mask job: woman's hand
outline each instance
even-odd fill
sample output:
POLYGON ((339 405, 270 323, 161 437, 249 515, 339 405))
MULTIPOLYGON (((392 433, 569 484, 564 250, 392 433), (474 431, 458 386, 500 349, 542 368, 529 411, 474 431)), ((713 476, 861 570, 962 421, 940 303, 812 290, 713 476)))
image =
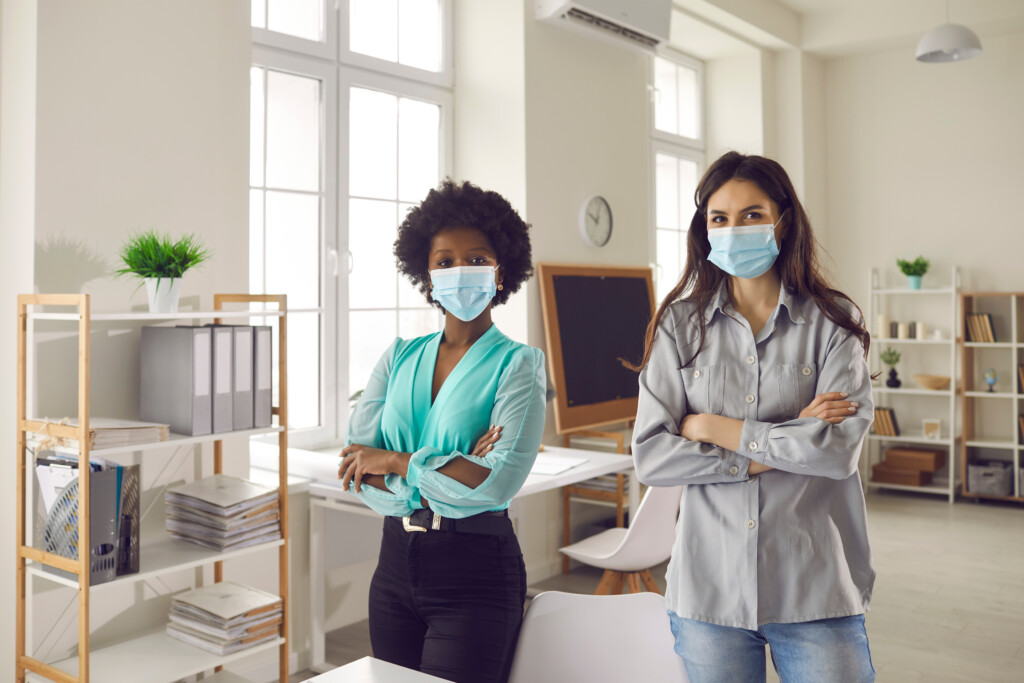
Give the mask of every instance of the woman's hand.
POLYGON ((832 424, 839 424, 854 413, 860 404, 856 402, 843 400, 849 395, 845 392, 831 392, 821 394, 815 397, 809 405, 800 412, 799 417, 815 417, 826 421, 832 424))
POLYGON ((395 452, 357 444, 350 444, 344 448, 340 454, 343 458, 338 471, 338 476, 342 481, 342 489, 348 492, 350 483, 354 483, 354 489, 356 493, 361 492, 361 484, 365 475, 384 475, 397 473, 397 461, 400 454, 395 452))
POLYGON ((493 426, 479 438, 473 450, 469 455, 479 457, 483 457, 493 449, 494 445, 500 437, 502 426, 497 425, 493 426))

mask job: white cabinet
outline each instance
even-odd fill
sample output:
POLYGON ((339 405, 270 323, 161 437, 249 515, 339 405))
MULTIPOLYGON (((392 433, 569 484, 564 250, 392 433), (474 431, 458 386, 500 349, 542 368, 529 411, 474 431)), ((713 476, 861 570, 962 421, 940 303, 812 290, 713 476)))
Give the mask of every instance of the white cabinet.
MULTIPOLYGON (((280 681, 288 681, 288 542, 287 449, 286 296, 269 295, 215 295, 213 311, 172 314, 131 313, 90 315, 89 295, 19 295, 17 457, 17 544, 16 681, 33 680, 168 683, 221 666, 265 650, 278 648, 280 681), (26 505, 31 496, 32 472, 26 447, 29 434, 44 432, 53 436, 76 440, 83 445, 79 453, 80 463, 92 456, 104 457, 136 452, 144 469, 148 453, 212 442, 214 473, 222 472, 222 439, 247 440, 247 436, 277 433, 279 445, 279 494, 281 539, 259 545, 221 553, 175 539, 164 533, 144 534, 140 540, 140 571, 91 587, 88 552, 73 560, 36 549, 28 535, 26 505), (279 422, 273 427, 195 437, 172 435, 169 441, 115 448, 89 450, 90 343, 103 343, 104 334, 91 334, 93 323, 104 321, 203 323, 234 319, 244 325, 250 317, 276 319, 279 399, 273 410, 279 422), (173 572, 212 565, 214 581, 222 580, 222 561, 243 556, 265 561, 276 552, 279 591, 285 606, 281 638, 226 656, 216 656, 164 635, 165 619, 141 630, 135 637, 114 642, 90 643, 90 605, 104 601, 118 591, 135 588, 173 572), (77 427, 27 419, 27 386, 37 373, 30 348, 33 327, 37 321, 55 321, 77 325, 77 377, 67 373, 66 388, 77 393, 77 427), (53 619, 53 615, 33 614, 29 581, 61 583, 77 592, 78 657, 46 662, 33 658, 25 624, 30 619, 53 619), (60 577, 46 570, 44 565, 68 571, 72 578, 60 577), (245 310, 223 310, 224 305, 247 305, 245 310), (72 308, 72 312, 52 312, 53 307, 72 308)), ((82 469, 78 509, 89 511, 88 467, 82 469)), ((79 548, 89 548, 89 515, 78 515, 79 548)))
MULTIPOLYGON (((907 490, 945 496, 952 504, 956 494, 960 469, 955 465, 960 441, 957 405, 957 341, 960 330, 959 303, 960 271, 953 266, 945 286, 910 289, 904 276, 895 284, 884 282, 876 268, 870 271, 869 281, 870 291, 865 320, 871 333, 869 364, 872 374, 880 373, 873 385, 875 407, 888 407, 894 411, 900 430, 900 436, 885 436, 871 432, 865 440, 861 458, 861 476, 867 489, 907 490), (939 448, 945 451, 945 466, 934 474, 930 484, 918 486, 872 481, 873 467, 883 461, 886 448, 900 445, 939 448), (901 384, 897 389, 887 385, 889 368, 880 360, 880 354, 889 347, 902 354, 897 369, 901 384), (912 379, 915 374, 948 376, 950 380, 948 388, 939 390, 926 388, 912 379), (938 439, 925 436, 923 421, 927 419, 942 421, 938 439), (910 323, 926 327, 922 338, 909 338, 910 323), (905 325, 894 336, 889 328, 893 323, 905 325)), ((924 277, 927 284, 943 276, 930 273, 924 277)))

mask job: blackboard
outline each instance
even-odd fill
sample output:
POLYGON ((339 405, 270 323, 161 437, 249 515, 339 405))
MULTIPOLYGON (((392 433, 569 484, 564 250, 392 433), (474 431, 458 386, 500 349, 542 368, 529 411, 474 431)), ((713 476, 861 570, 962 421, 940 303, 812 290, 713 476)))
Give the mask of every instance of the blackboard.
POLYGON ((637 364, 642 358, 645 332, 653 309, 653 290, 650 269, 577 266, 539 265, 550 371, 557 394, 555 408, 557 430, 561 433, 635 418, 638 393, 637 374, 621 365, 620 357, 637 364))

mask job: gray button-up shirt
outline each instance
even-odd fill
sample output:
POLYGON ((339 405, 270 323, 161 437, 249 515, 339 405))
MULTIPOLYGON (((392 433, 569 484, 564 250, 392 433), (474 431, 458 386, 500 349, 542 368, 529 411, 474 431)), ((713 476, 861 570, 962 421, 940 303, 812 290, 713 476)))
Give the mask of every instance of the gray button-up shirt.
POLYGON ((860 448, 874 416, 870 379, 862 345, 856 336, 828 320, 811 300, 793 297, 782 288, 779 304, 755 340, 748 322, 731 307, 724 286, 705 311, 707 338, 701 354, 685 368, 681 367, 697 347, 698 326, 689 319, 695 305, 682 300, 672 303, 660 323, 648 364, 639 376, 639 404, 632 446, 639 480, 654 486, 684 485, 676 538, 667 575, 666 605, 680 616, 716 624, 753 629, 764 623, 791 623, 865 613, 875 578, 867 535, 865 503, 857 466, 860 448), (712 413, 743 420, 740 448, 737 452, 682 437, 678 428, 685 414, 712 413), (819 393, 845 391, 860 407, 839 425, 797 415, 819 393), (752 478, 747 472, 751 459, 775 468, 752 478))

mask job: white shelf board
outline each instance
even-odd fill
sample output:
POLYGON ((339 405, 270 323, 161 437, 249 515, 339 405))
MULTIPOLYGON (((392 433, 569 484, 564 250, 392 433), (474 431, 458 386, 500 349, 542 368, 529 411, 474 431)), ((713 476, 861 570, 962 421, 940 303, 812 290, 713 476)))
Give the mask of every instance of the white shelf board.
POLYGON ((942 390, 934 390, 919 388, 898 388, 894 389, 883 386, 873 386, 872 391, 876 393, 915 395, 922 395, 944 397, 949 397, 955 395, 955 390, 948 389, 942 390))
POLYGON ((869 481, 865 483, 869 488, 899 490, 902 491, 909 491, 942 495, 949 495, 949 490, 947 486, 930 485, 926 486, 914 486, 893 484, 869 481))
POLYGON ((1017 394, 1006 392, 971 391, 968 391, 963 394, 968 397, 987 398, 1014 398, 1017 394))
POLYGON ((950 339, 900 339, 896 338, 871 336, 873 342, 883 343, 904 344, 931 345, 952 345, 954 340, 950 339))
MULTIPOLYGON (((121 576, 114 580, 90 587, 92 592, 101 591, 113 587, 151 579, 172 572, 211 564, 215 562, 235 558, 282 545, 285 542, 281 539, 249 547, 221 552, 175 538, 164 532, 148 540, 143 536, 140 548, 140 572, 121 576)), ((72 576, 54 573, 38 563, 31 563, 27 570, 32 575, 73 588, 78 590, 78 581, 72 576)))
POLYGON ((977 439, 967 440, 965 445, 969 447, 1001 449, 1007 449, 1011 450, 1017 448, 1018 445, 1012 441, 978 439, 977 439))
POLYGON ((1012 343, 1006 342, 964 342, 964 346, 971 348, 1003 348, 1010 349, 1016 346, 1012 343))
MULTIPOLYGON (((115 454, 154 450, 165 448, 175 448, 204 443, 210 443, 228 438, 241 437, 247 437, 265 434, 276 433, 283 431, 279 425, 269 427, 216 433, 197 436, 188 436, 171 433, 166 441, 160 441, 91 450, 90 456, 104 457, 115 454)), ((71 451, 77 452, 77 448, 63 449, 65 453, 71 451)))
POLYGON ((919 289, 899 288, 873 288, 871 291, 872 294, 893 294, 930 295, 937 294, 948 295, 953 294, 955 290, 951 287, 941 287, 937 288, 923 288, 919 289))
POLYGON ((898 436, 882 436, 875 434, 870 434, 866 437, 870 440, 890 442, 898 441, 903 442, 952 446, 954 440, 944 436, 942 439, 925 438, 921 432, 909 433, 898 436))
MULTIPOLYGON (((282 317, 284 312, 277 310, 223 310, 219 311, 185 311, 173 313, 128 312, 124 313, 94 313, 89 316, 90 321, 163 321, 226 318, 273 317, 282 317)), ((30 312, 28 318, 38 320, 77 321, 82 317, 76 313, 30 312)))
MULTIPOLYGON (((89 680, 98 683, 172 683, 186 677, 242 659, 256 653, 278 647, 285 642, 280 638, 225 656, 218 656, 170 637, 162 629, 134 639, 90 651, 89 680)), ((78 658, 74 657, 52 663, 56 668, 76 676, 78 671, 78 658)), ((31 681, 49 681, 44 677, 33 675, 31 681)))

